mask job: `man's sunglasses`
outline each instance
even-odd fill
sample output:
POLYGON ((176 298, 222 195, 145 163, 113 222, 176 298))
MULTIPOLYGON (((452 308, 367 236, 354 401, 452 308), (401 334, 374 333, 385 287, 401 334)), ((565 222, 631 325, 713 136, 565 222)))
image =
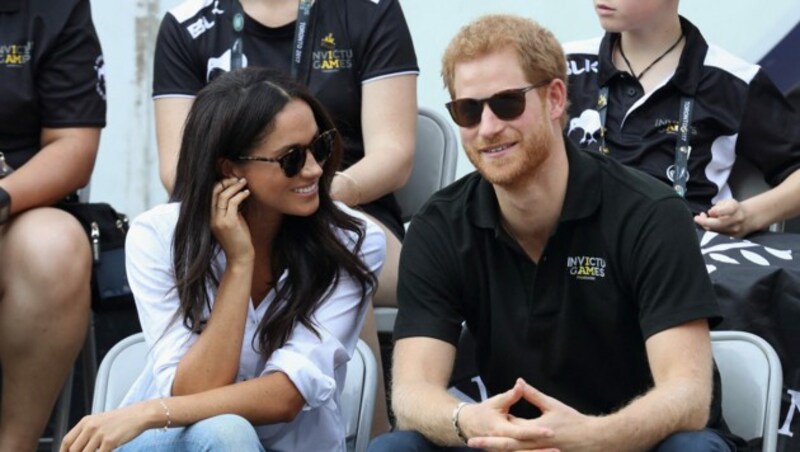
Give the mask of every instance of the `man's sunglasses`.
POLYGON ((307 154, 310 151, 315 160, 321 164, 331 156, 333 149, 337 133, 335 129, 331 129, 320 133, 307 145, 300 145, 289 148, 282 156, 275 158, 256 156, 241 156, 236 159, 240 161, 254 161, 278 163, 286 176, 291 178, 297 175, 305 165, 307 154))
POLYGON ((487 98, 480 99, 468 98, 457 99, 445 104, 454 122, 461 127, 472 127, 479 124, 481 120, 484 104, 488 105, 497 118, 504 120, 511 120, 517 118, 524 112, 526 105, 526 99, 525 94, 529 91, 547 85, 551 80, 547 80, 517 89, 511 89, 498 92, 487 98))

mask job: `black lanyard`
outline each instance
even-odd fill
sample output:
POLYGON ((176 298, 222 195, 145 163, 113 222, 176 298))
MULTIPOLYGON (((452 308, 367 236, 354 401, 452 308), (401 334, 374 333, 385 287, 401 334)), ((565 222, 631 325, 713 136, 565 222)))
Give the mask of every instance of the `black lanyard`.
MULTIPOLYGON (((293 42, 290 73, 293 78, 307 84, 308 80, 300 80, 299 68, 303 60, 304 49, 311 33, 312 17, 312 7, 316 0, 299 0, 298 11, 293 42)), ((241 4, 239 0, 234 0, 233 29, 236 37, 232 46, 231 61, 231 70, 242 69, 243 42, 242 31, 244 28, 244 13, 241 4)), ((307 71, 304 75, 304 79, 308 79, 308 75, 307 71)))
MULTIPOLYGON (((691 123, 693 107, 693 97, 683 96, 680 103, 678 114, 679 127, 675 150, 674 161, 673 187, 680 196, 684 197, 686 192, 686 184, 688 180, 688 160, 691 153, 690 139, 691 123)), ((609 153, 605 137, 609 88, 603 85, 599 90, 597 105, 597 110, 599 114, 601 123, 600 134, 600 150, 604 155, 609 153)))

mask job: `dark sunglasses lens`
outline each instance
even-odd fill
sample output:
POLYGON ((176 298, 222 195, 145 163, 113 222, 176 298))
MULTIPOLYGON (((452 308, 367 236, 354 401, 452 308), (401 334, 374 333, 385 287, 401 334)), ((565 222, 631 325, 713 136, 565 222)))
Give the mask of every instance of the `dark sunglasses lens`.
POLYGON ((311 151, 313 156, 317 163, 321 164, 327 160, 331 156, 334 142, 334 133, 330 130, 319 135, 312 144, 311 151))
POLYGON ((504 120, 510 120, 518 117, 525 111, 525 93, 518 91, 506 91, 494 95, 487 101, 491 109, 498 118, 504 120))
POLYGON ((280 165, 282 169, 287 177, 293 177, 299 173, 305 163, 306 153, 304 148, 295 147, 289 150, 287 154, 280 158, 280 165))
POLYGON ((462 127, 471 127, 478 124, 480 122, 482 110, 482 103, 474 99, 459 99, 449 103, 449 109, 454 121, 457 124, 462 127))

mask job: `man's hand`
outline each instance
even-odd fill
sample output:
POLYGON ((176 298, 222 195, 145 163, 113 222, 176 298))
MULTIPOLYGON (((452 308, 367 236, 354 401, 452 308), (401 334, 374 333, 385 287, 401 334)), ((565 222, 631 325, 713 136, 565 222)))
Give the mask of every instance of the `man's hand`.
POLYGON ((468 446, 495 451, 547 451, 590 450, 594 448, 603 449, 596 441, 591 433, 594 417, 584 415, 556 399, 548 396, 519 378, 514 388, 502 396, 520 391, 522 398, 537 407, 543 414, 535 419, 522 419, 507 414, 507 423, 511 425, 493 434, 470 438, 468 446))
POLYGON ((468 446, 488 449, 507 450, 517 450, 519 447, 507 447, 522 444, 542 444, 549 443, 554 435, 553 429, 546 425, 532 425, 530 420, 519 419, 509 414, 510 408, 525 396, 527 400, 526 387, 530 388, 522 379, 518 379, 514 387, 507 391, 477 404, 468 405, 463 408, 459 417, 459 425, 469 441, 468 446))

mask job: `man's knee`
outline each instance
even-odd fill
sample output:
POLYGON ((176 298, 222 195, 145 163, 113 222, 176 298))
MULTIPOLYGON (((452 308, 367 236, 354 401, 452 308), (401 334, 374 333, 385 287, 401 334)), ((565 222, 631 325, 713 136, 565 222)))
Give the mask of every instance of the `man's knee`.
POLYGON ((706 428, 705 430, 693 432, 681 432, 670 435, 655 448, 655 452, 730 452, 733 450, 723 437, 714 431, 706 428))
POLYGON ((397 431, 378 436, 369 443, 368 452, 391 452, 396 451, 419 452, 457 452, 476 451, 478 450, 465 447, 445 447, 439 446, 431 442, 418 432, 412 431, 397 431))
POLYGON ((401 451, 419 452, 436 450, 431 447, 431 443, 422 435, 413 431, 397 431, 383 434, 373 439, 370 443, 368 448, 368 452, 381 452, 401 451))

